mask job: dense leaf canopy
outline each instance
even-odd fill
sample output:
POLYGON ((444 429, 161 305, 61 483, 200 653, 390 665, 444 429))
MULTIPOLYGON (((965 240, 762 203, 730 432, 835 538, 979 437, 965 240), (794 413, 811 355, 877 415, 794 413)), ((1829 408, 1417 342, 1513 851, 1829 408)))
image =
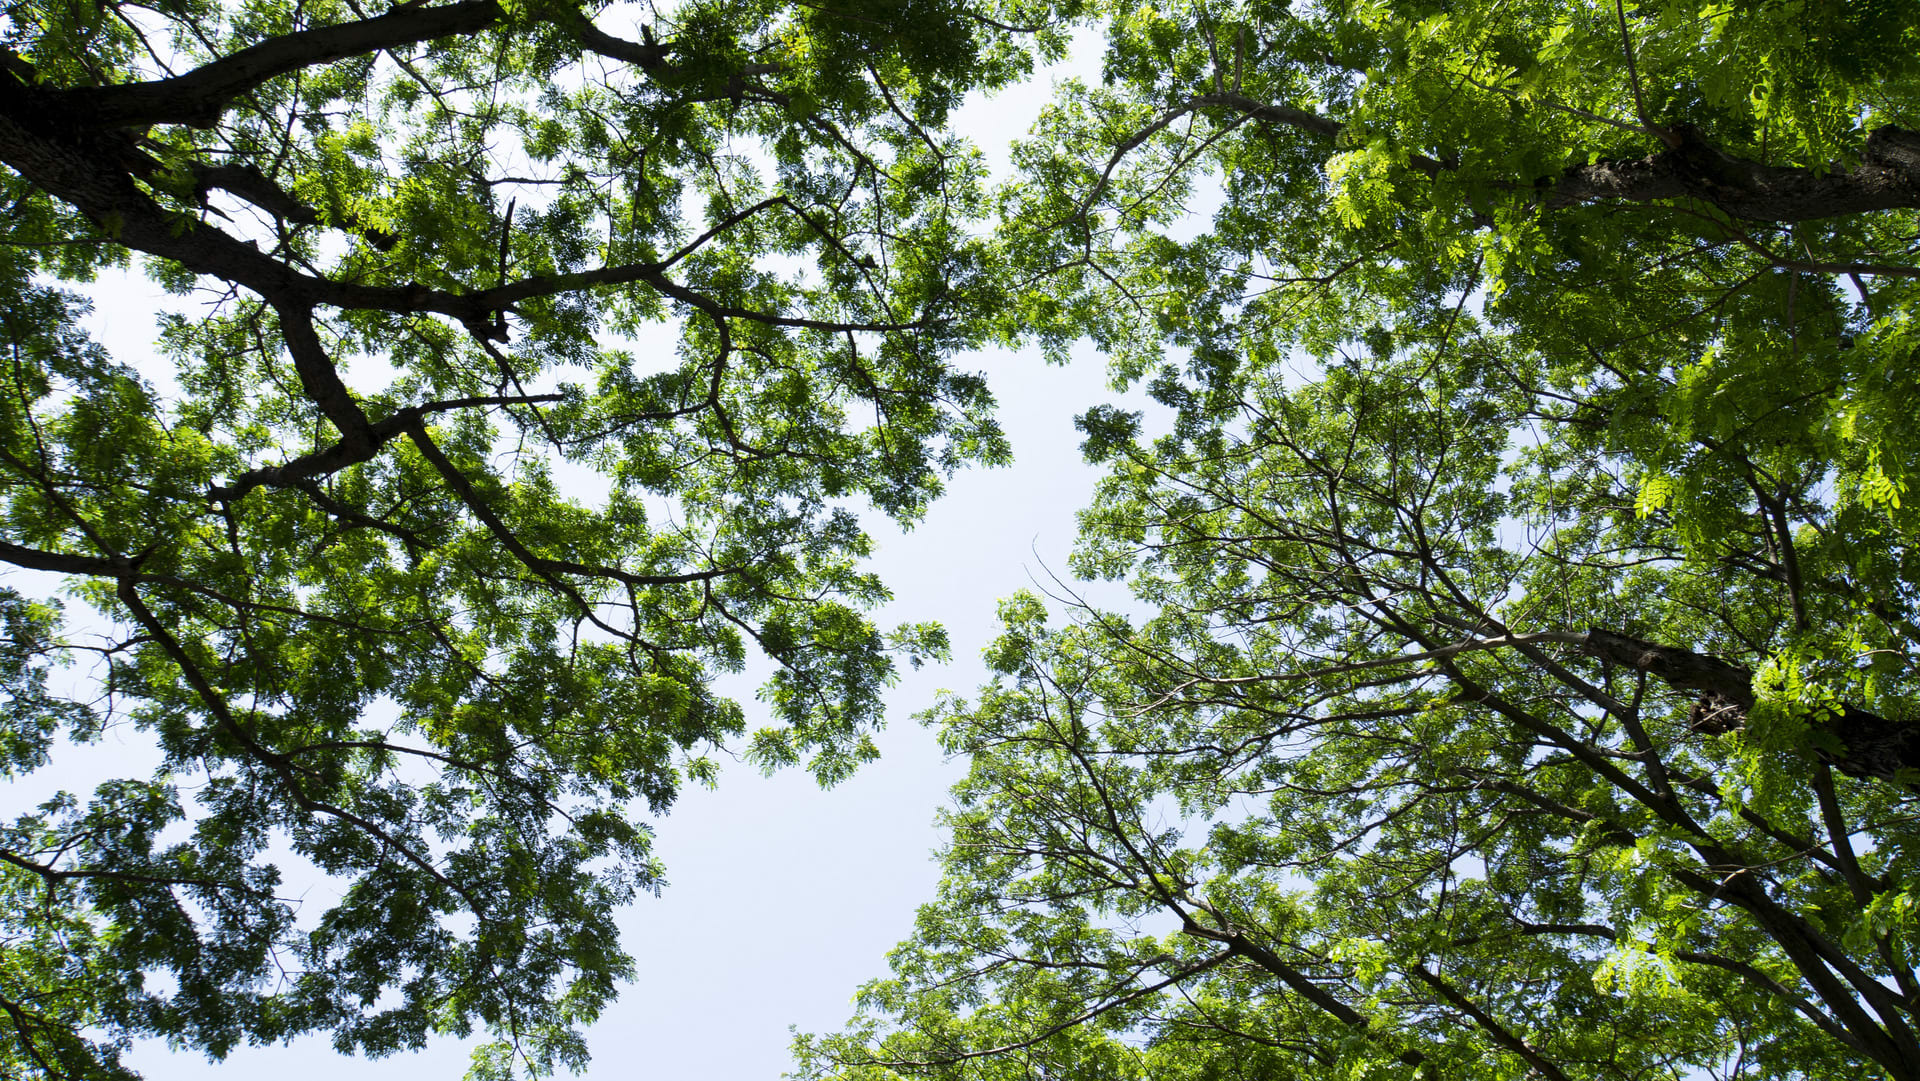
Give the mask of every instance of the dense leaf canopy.
POLYGON ((1915 280, 1920 277, 1920 7, 1910 3, 1329 3, 1111 5, 1103 83, 1067 89, 1025 147, 1000 234, 1028 278, 1018 303, 1055 343, 1089 332, 1177 417, 1154 439, 1134 415, 1096 408, 1082 419, 1089 454, 1113 467, 1086 515, 1077 571, 1129 581, 1138 604, 1120 612, 1071 601, 1062 626, 1031 596, 1007 604, 995 684, 936 711, 948 747, 972 759, 952 812, 943 886, 846 1033, 800 1043, 809 1076, 853 1078, 1920 1077, 1915 694, 1915 280), (1197 236, 1181 218, 1220 192, 1197 236))
POLYGON ((613 910, 656 879, 646 821, 749 723, 711 684, 757 650, 771 661, 767 723, 745 746, 763 766, 802 762, 827 783, 864 761, 895 658, 944 652, 933 624, 884 633, 861 614, 887 594, 863 569, 862 506, 911 522, 957 464, 1006 458, 984 385, 952 359, 999 332, 983 239, 980 159, 943 132, 945 113, 969 90, 1008 82, 1065 39, 996 4, 693 2, 661 7, 481 0, 365 7, 351 0, 67 4, 8 0, 0 15, 0 350, 0 561, 25 571, 0 598, 7 700, 0 767, 17 779, 125 720, 153 742, 158 768, 58 797, 0 829, 0 1075, 118 1079, 127 1039, 148 1034, 209 1054, 320 1029, 343 1051, 386 1052, 482 1027, 497 1036, 475 1059, 483 1076, 584 1061, 579 1033, 633 969, 614 936, 613 910), (131 262, 189 298, 161 329, 157 358, 110 356, 83 332, 81 282, 131 262), (323 880, 337 901, 295 910, 284 875, 323 880))
POLYGON ((211 1053, 324 1028, 342 1049, 382 1052, 486 1025, 483 1074, 581 1062, 578 1033, 628 972, 609 913, 654 878, 643 820, 747 721, 709 682, 757 647, 778 665, 753 755, 836 779, 862 760, 894 653, 938 654, 936 629, 876 630, 855 505, 912 519, 956 464, 1005 458, 986 390, 954 357, 985 340, 1095 341, 1175 417, 1163 434, 1112 408, 1085 414, 1088 455, 1112 467, 1086 515, 1076 570, 1130 583, 1132 611, 1010 600, 992 686, 935 714, 972 771, 956 792, 942 889, 847 1033, 801 1042, 806 1073, 865 1078, 1920 1077, 1915 719, 1916 282, 1920 266, 1920 7, 1911 0, 1593 3, 1499 0, 1062 5, 690 3, 656 11, 467 0, 441 5, 7 6, 0 114, 6 217, 0 559, 63 577, 73 611, 5 593, 6 769, 18 776, 126 715, 157 743, 160 771, 55 800, 0 833, 2 1068, 50 1076, 119 1077, 118 1045, 147 1033, 211 1053), (1107 33, 1101 84, 1064 86, 997 195, 942 124, 962 94, 1016 81, 1084 15, 1107 33), (72 283, 130 258, 218 302, 163 329, 171 386, 86 339, 72 283), (296 860, 339 885, 332 909, 297 913, 274 890, 296 860), (680 334, 671 360, 634 343, 655 323, 680 334), (88 691, 54 665, 85 655, 88 691))

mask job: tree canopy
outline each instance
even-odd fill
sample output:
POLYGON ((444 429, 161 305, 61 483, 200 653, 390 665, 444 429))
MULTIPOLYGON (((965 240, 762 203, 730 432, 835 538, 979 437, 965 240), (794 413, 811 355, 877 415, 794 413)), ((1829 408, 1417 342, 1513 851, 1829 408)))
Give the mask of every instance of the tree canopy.
POLYGON ((984 341, 1094 342, 1174 414, 1164 434, 1111 407, 1085 413, 1086 453, 1112 467, 1085 516, 1077 572, 1129 582, 1135 611, 1011 599, 992 685, 935 711, 948 748, 968 756, 940 891, 847 1032, 800 1043, 808 1077, 1919 1077, 1914 676, 1915 279, 1920 277, 1920 8, 1909 0, 1595 3, 1388 0, 1165 5, 691 3, 654 11, 478 0, 367 11, 348 4, 8 6, 0 121, 8 209, 0 452, 8 563, 60 575, 90 616, 5 593, 8 770, 25 773, 124 715, 153 735, 162 770, 57 800, 4 828, 6 1068, 49 1076, 124 1077, 117 1046, 144 1033, 208 1052, 325 1029, 343 1050, 386 1051, 485 1025, 482 1075, 580 1063, 578 1031, 629 973, 609 913, 655 879, 644 820, 748 722, 709 682, 757 647, 778 665, 752 756, 836 779, 864 759, 893 655, 939 655, 937 628, 875 629, 855 502, 910 521, 957 464, 1006 458, 986 388, 959 357, 984 341), (1064 86, 996 194, 944 119, 964 93, 1013 84, 1081 18, 1106 30, 1102 82, 1064 86), (164 328, 175 387, 158 386, 84 338, 71 282, 136 255, 169 283, 221 292, 208 317, 164 328), (297 858, 340 882, 340 902, 316 918, 274 896, 279 866, 297 858), (98 695, 65 691, 55 661, 92 655, 98 695), (671 360, 623 343, 655 322, 680 334, 671 360))
POLYGON ((1085 415, 1086 452, 1112 469, 1085 515, 1075 571, 1129 582, 1137 604, 1114 612, 1066 597, 1063 623, 1035 596, 1008 602, 993 684, 934 713, 948 747, 972 763, 954 798, 942 887, 845 1033, 800 1042, 806 1076, 823 1078, 1920 1077, 1914 675, 1914 290, 1920 182, 1915 5, 1904 3, 1328 3, 1110 7, 1102 84, 1068 88, 1025 146, 999 235, 1031 273, 1018 302, 1052 342, 1087 332, 1176 415, 1163 434, 1112 408, 1085 415), (1221 194, 1197 235, 1183 218, 1212 186, 1221 194))
POLYGON ((985 385, 954 357, 1000 333, 986 265, 980 164, 942 126, 962 94, 1012 80, 1065 39, 991 3, 859 3, 833 10, 753 0, 617 9, 578 3, 184 2, 71 4, 19 0, 0 9, 0 348, 0 562, 60 578, 20 578, 0 595, 7 701, 0 762, 16 778, 127 720, 157 747, 158 771, 66 794, 0 827, 0 1074, 126 1079, 121 1051, 143 1034, 209 1054, 321 1030, 344 1052, 383 1053, 483 1027, 479 1076, 584 1062, 579 1033, 634 970, 614 935, 613 910, 656 882, 647 822, 727 744, 767 767, 801 762, 828 783, 863 762, 896 659, 942 655, 937 625, 877 629, 863 613, 887 593, 861 565, 863 505, 910 523, 958 464, 1006 458, 985 385), (109 356, 79 328, 87 304, 73 284, 131 262, 207 304, 164 324, 156 359, 109 356), (764 726, 711 686, 754 650, 773 662, 764 726), (300 911, 277 889, 285 870, 328 880, 338 900, 300 911))

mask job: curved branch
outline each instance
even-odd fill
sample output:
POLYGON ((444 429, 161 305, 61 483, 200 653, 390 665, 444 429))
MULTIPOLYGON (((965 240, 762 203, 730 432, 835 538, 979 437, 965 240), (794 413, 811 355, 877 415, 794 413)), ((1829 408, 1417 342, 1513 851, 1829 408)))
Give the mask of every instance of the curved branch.
POLYGON ((592 604, 557 576, 567 574, 608 579, 635 587, 686 584, 709 581, 739 572, 737 567, 714 567, 706 570, 664 575, 639 574, 614 567, 587 564, 539 556, 527 548, 466 475, 432 439, 423 420, 416 416, 403 429, 419 451, 471 513, 482 522, 506 550, 525 566, 571 597, 584 612, 591 612, 592 604))
POLYGON ((487 28, 505 15, 497 0, 466 0, 460 3, 435 7, 404 5, 375 18, 292 32, 270 38, 172 78, 107 87, 92 87, 46 92, 47 105, 61 113, 65 122, 82 126, 139 128, 171 122, 202 128, 213 126, 233 100, 277 76, 350 57, 487 28))
POLYGON ((464 408, 529 404, 564 400, 565 394, 549 394, 471 397, 424 403, 406 407, 370 425, 371 440, 351 443, 344 439, 324 449, 301 455, 279 465, 255 468, 239 475, 226 485, 213 488, 209 495, 216 500, 233 501, 262 486, 298 487, 313 479, 370 459, 381 447, 406 431, 426 415, 464 408))

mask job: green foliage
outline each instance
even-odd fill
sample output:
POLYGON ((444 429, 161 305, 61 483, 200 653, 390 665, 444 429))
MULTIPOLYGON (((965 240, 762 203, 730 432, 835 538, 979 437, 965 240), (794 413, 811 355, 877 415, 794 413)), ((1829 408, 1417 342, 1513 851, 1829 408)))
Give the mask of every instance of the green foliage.
POLYGON ((580 1034, 634 969, 615 936, 614 910, 659 882, 648 825, 686 780, 711 781, 714 750, 738 743, 765 768, 799 763, 830 784, 867 760, 896 659, 944 655, 937 624, 878 629, 865 613, 889 594, 859 563, 869 550, 856 508, 914 521, 957 466, 1008 459, 984 382, 952 359, 1002 332, 999 274, 977 222, 986 209, 978 153, 941 128, 961 94, 1011 81, 1063 46, 1059 26, 1025 34, 1018 4, 857 4, 841 10, 756 0, 704 0, 651 10, 546 0, 363 6, 355 2, 9 3, 0 17, 0 352, 0 561, 38 573, 0 596, 5 775, 51 769, 113 724, 150 742, 156 771, 53 797, 0 830, 0 1075, 131 1079, 119 1056, 136 1036, 208 1054, 323 1030, 340 1051, 379 1055, 485 1029, 474 1077, 543 1074, 586 1061, 580 1034), (158 358, 110 357, 79 328, 87 307, 69 285, 134 261, 191 305, 161 322, 158 358), (771 662, 762 732, 712 682, 757 654, 771 662), (338 901, 295 907, 286 880, 323 880, 338 901), (67 605, 25 599, 58 588, 67 605))
POLYGON ((657 812, 731 740, 766 768, 803 763, 829 784, 864 762, 894 657, 942 654, 930 624, 884 633, 862 614, 884 597, 851 505, 914 520, 956 466, 1007 458, 983 380, 952 366, 959 350, 1029 335, 1054 354, 1087 335, 1176 418, 1160 439, 1113 409, 1086 414, 1087 454, 1112 468, 1088 512, 1076 570, 1130 582, 1141 616, 1010 600, 990 686, 933 714, 972 771, 956 792, 945 883, 847 1034, 801 1042, 809 1077, 1920 1077, 1914 831, 1914 386, 1920 12, 1912 2, 1109 4, 1103 82, 1068 86, 1014 156, 1021 178, 989 194, 978 155, 940 129, 965 92, 1009 84, 1061 49, 1081 5, 700 1, 645 14, 634 41, 569 0, 360 7, 356 4, 7 5, 0 95, 7 243, 0 251, 0 560, 63 577, 67 608, 1 593, 4 768, 19 777, 123 718, 152 738, 158 771, 54 798, 0 830, 0 1069, 42 1077, 121 1078, 127 1040, 153 1034, 208 1053, 325 1029, 341 1049, 379 1054, 486 1027, 476 1077, 581 1064, 579 1032, 631 971, 610 914, 658 879, 638 805, 657 812), (161 329, 166 376, 108 357, 81 333, 71 283, 137 256, 161 283, 222 299, 161 329), (760 732, 710 684, 758 650, 774 663, 760 732), (276 891, 301 863, 340 888, 325 913, 298 913, 276 891), (102 696, 84 699, 57 665, 86 657, 102 696))
POLYGON ((1082 418, 1088 456, 1111 467, 1083 521, 1076 571, 1129 582, 1139 615, 1074 605, 1062 626, 1031 596, 1008 604, 991 686, 933 713, 947 746, 973 763, 956 792, 941 889, 846 1033, 800 1041, 805 1078, 1920 1077, 1920 976, 1914 969, 1916 694, 1913 343, 1920 170, 1888 162, 1916 147, 1915 4, 1407 3, 1111 5, 1103 82, 1069 87, 1019 152, 999 239, 1017 264, 1045 269, 1014 302, 1045 337, 1089 334, 1174 414, 1170 432, 1149 441, 1138 417, 1098 408, 1082 418), (1208 221, 1185 218, 1200 192, 1222 196, 1208 221))

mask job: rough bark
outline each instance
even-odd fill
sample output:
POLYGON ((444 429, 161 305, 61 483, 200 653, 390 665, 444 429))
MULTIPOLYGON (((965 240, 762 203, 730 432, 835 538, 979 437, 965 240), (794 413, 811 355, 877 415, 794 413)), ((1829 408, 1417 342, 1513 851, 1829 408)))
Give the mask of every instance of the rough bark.
MULTIPOLYGON (((1678 690, 1699 693, 1694 713, 1695 726, 1710 731, 1727 731, 1743 726, 1756 701, 1752 688, 1752 671, 1712 656, 1677 647, 1656 644, 1598 628, 1588 630, 1582 649, 1590 656, 1650 674, 1678 690)), ((1839 711, 1817 722, 1841 745, 1838 751, 1815 749, 1818 757, 1850 776, 1893 781, 1898 770, 1920 770, 1920 726, 1884 717, 1846 703, 1839 711)))
MULTIPOLYGON (((1666 130, 1679 144, 1643 158, 1599 161, 1569 168, 1557 176, 1507 181, 1514 189, 1544 189, 1549 210, 1591 202, 1645 203, 1685 199, 1707 202, 1738 219, 1785 223, 1901 208, 1920 208, 1920 133, 1890 125, 1873 130, 1865 140, 1858 165, 1848 170, 1773 166, 1729 154, 1711 144, 1697 127, 1681 123, 1666 130)), ((1201 107, 1225 107, 1260 123, 1289 127, 1333 142, 1346 127, 1340 121, 1284 105, 1265 103, 1236 91, 1200 95, 1164 115, 1154 129, 1201 107)), ((1459 167, 1455 160, 1408 153, 1408 166, 1430 177, 1459 167)))
POLYGON ((1770 166, 1728 154, 1709 144, 1697 128, 1682 124, 1671 129, 1681 145, 1640 159, 1600 161, 1570 169, 1552 181, 1549 208, 1595 201, 1650 202, 1671 199, 1696 199, 1711 203, 1734 217, 1754 221, 1790 222, 1901 208, 1920 207, 1920 133, 1888 125, 1868 134, 1859 165, 1849 170, 1770 166))
POLYGON ((162 123, 178 123, 196 127, 212 127, 235 98, 282 74, 351 57, 486 28, 503 18, 503 9, 493 0, 470 0, 464 3, 433 7, 406 5, 374 18, 309 29, 276 36, 172 78, 107 87, 82 87, 44 92, 46 106, 68 123, 94 127, 144 127, 162 123))

